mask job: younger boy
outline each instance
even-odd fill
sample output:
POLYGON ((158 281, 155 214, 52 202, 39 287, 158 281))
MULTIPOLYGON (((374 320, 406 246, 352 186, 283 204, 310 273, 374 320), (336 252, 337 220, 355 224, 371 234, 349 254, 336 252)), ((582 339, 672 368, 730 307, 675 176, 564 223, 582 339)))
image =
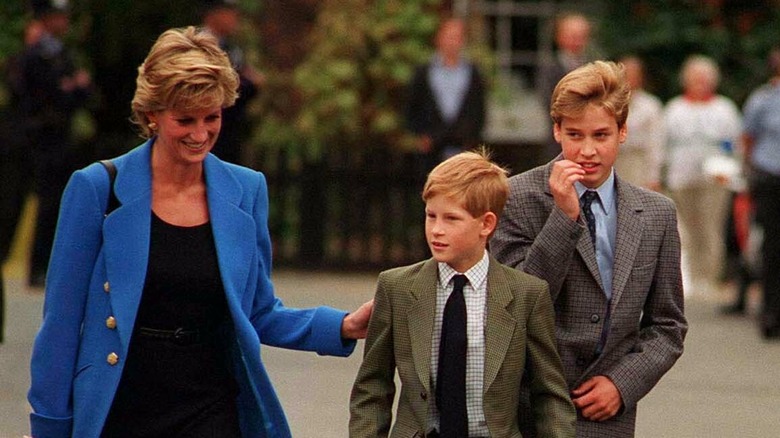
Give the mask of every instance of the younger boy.
POLYGON ((411 265, 380 273, 362 364, 352 390, 350 406, 350 438, 375 437, 519 437, 519 402, 521 381, 527 380, 534 410, 528 413, 540 437, 573 437, 576 419, 563 376, 554 338, 553 312, 547 284, 539 279, 500 264, 487 253, 486 244, 495 227, 508 195, 507 172, 491 162, 484 153, 462 152, 436 166, 428 177, 422 196, 426 204, 425 233, 433 258, 411 265), (394 425, 392 411, 396 387, 394 381, 396 368, 400 377, 401 388, 394 425))
MULTIPOLYGON (((687 325, 683 310, 682 276, 680 266, 680 245, 674 204, 661 194, 631 185, 612 171, 619 147, 627 135, 626 124, 630 91, 622 66, 609 62, 596 61, 572 71, 559 82, 552 95, 551 114, 554 124, 554 136, 563 152, 550 163, 510 178, 510 202, 489 245, 498 260, 548 281, 550 294, 555 305, 557 341, 572 399, 578 411, 577 437, 609 438, 634 436, 637 402, 646 395, 682 354, 687 325)), ((525 438, 534 434, 523 432, 525 438)))

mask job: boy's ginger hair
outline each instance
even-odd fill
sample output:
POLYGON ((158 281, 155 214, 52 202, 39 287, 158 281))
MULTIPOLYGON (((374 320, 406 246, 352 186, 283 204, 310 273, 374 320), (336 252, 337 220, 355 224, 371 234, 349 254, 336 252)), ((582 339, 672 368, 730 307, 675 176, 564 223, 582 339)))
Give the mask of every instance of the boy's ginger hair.
POLYGON ((605 108, 616 120, 619 128, 626 123, 631 92, 625 73, 623 65, 608 61, 595 61, 578 68, 569 73, 561 79, 553 91, 550 114, 554 123, 559 125, 564 117, 575 118, 580 116, 590 104, 605 108))
POLYGON ((422 193, 422 200, 426 201, 434 196, 443 195, 462 203, 464 209, 474 217, 478 217, 488 212, 493 212, 498 218, 503 210, 509 193, 508 174, 507 170, 492 162, 488 151, 484 147, 475 151, 462 152, 449 158, 435 167, 429 174, 422 193))

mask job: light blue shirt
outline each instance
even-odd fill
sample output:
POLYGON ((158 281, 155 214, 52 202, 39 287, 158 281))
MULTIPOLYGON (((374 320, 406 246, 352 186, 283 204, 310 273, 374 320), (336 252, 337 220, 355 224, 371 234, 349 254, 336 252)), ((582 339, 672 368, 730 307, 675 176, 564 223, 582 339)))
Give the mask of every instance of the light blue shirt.
POLYGON ((775 175, 780 175, 780 85, 765 85, 752 93, 748 99, 744 109, 744 129, 755 140, 751 157, 751 164, 757 168, 775 175))
POLYGON ((456 66, 452 67, 445 66, 440 55, 437 54, 433 57, 429 71, 428 79, 438 107, 444 119, 448 123, 452 123, 456 119, 469 86, 471 79, 471 70, 468 63, 460 60, 456 66))
MULTIPOLYGON (((611 299, 617 222, 615 179, 613 169, 605 182, 595 190, 598 194, 598 198, 593 203, 591 207, 596 223, 596 257, 601 279, 607 299, 611 299)), ((576 181, 575 188, 579 198, 588 189, 580 183, 576 181)))

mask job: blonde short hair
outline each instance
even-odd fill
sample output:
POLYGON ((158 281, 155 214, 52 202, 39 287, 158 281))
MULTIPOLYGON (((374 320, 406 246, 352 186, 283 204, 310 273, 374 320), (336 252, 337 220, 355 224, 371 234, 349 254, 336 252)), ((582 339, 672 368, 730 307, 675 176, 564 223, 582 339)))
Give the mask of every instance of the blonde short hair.
POLYGON ((227 55, 219 46, 218 40, 207 31, 190 26, 186 28, 172 29, 166 31, 157 39, 143 63, 139 66, 135 94, 131 104, 132 112, 131 121, 140 128, 142 137, 149 138, 153 133, 148 126, 148 113, 170 109, 200 109, 218 106, 224 108, 233 105, 238 95, 239 78, 227 55))
POLYGON ((619 127, 624 125, 628 116, 628 107, 631 94, 630 87, 627 81, 623 65, 605 61, 595 61, 578 68, 569 73, 560 80, 553 92, 550 113, 554 123, 559 125, 564 117, 579 117, 590 104, 605 108, 616 120, 619 127))
POLYGON ((488 153, 484 148, 478 151, 462 152, 444 161, 435 167, 429 174, 422 193, 422 199, 426 201, 434 196, 441 195, 452 198, 462 203, 464 208, 474 217, 478 217, 488 212, 493 212, 496 216, 500 216, 508 197, 509 189, 507 170, 492 162, 488 153))

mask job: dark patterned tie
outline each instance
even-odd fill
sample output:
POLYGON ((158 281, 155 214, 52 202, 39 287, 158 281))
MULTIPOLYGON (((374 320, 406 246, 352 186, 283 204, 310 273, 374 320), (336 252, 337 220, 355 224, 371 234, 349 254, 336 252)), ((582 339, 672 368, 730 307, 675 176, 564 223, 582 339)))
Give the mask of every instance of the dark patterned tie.
POLYGON ((596 220, 591 207, 594 200, 598 199, 598 193, 592 190, 588 190, 583 193, 580 200, 582 213, 586 220, 586 222, 590 235, 591 240, 595 249, 596 241, 596 220))
POLYGON ((446 303, 443 316, 437 375, 436 396, 437 405, 440 415, 440 436, 450 438, 468 437, 468 426, 465 383, 466 377, 466 353, 467 345, 466 322, 466 307, 463 292, 463 288, 467 281, 465 275, 457 275, 453 277, 454 287, 446 303))
MULTIPOLYGON (((594 249, 596 248, 596 221, 591 207, 595 199, 598 199, 598 194, 596 191, 588 190, 583 193, 581 200, 581 205, 582 213, 585 217, 594 249)), ((604 323, 600 337, 596 347, 595 353, 596 357, 601 355, 604 349, 606 343, 610 325, 611 314, 610 307, 610 300, 608 300, 606 314, 604 318, 604 323)))

